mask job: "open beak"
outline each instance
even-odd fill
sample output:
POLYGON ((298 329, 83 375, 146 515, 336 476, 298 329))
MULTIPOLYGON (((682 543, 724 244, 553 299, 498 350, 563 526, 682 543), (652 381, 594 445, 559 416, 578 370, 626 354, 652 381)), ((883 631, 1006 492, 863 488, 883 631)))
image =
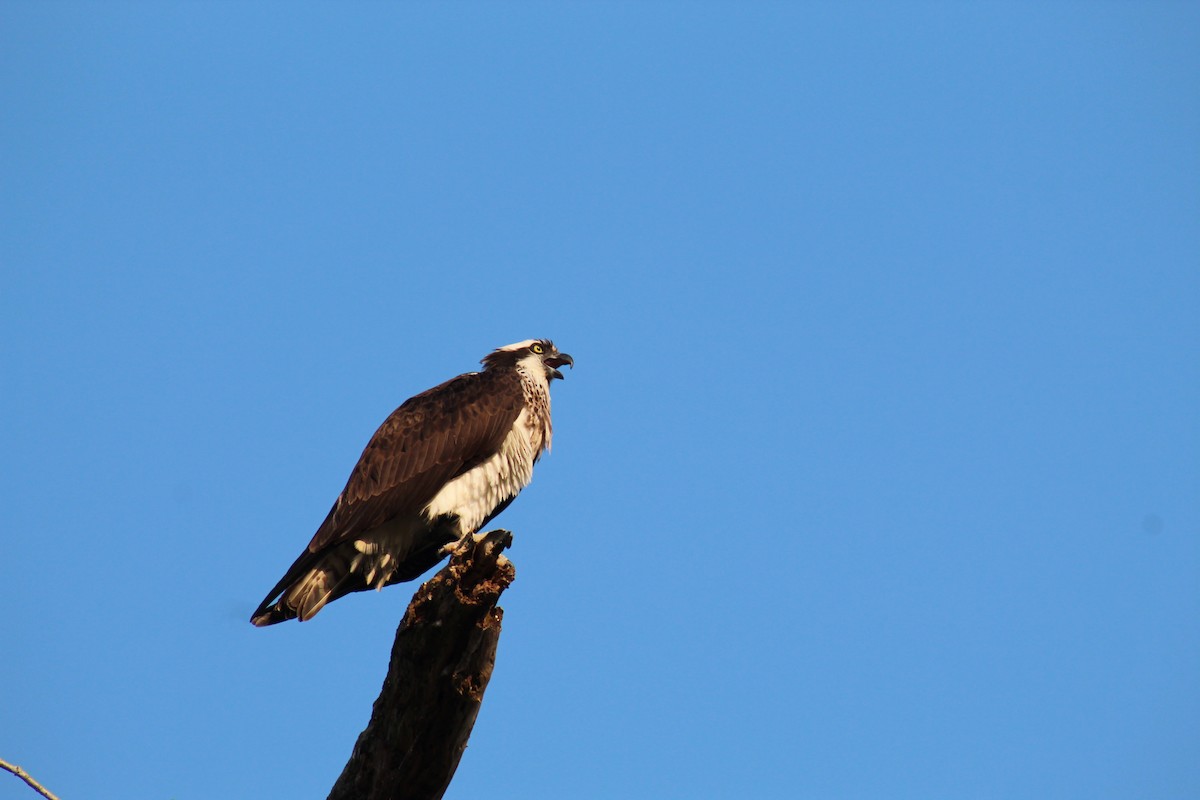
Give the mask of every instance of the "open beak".
POLYGON ((544 364, 549 368, 548 373, 551 378, 563 379, 563 374, 556 368, 565 364, 569 366, 573 369, 574 362, 572 357, 568 354, 564 353, 556 353, 544 359, 544 364))

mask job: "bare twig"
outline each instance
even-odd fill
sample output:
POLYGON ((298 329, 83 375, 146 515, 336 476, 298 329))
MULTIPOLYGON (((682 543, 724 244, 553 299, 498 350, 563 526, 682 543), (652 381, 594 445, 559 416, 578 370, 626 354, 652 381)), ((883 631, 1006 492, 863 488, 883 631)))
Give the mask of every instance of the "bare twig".
POLYGON ((59 800, 59 798, 48 790, 20 767, 9 763, 0 758, 0 768, 10 772, 24 781, 34 790, 49 800, 59 800))

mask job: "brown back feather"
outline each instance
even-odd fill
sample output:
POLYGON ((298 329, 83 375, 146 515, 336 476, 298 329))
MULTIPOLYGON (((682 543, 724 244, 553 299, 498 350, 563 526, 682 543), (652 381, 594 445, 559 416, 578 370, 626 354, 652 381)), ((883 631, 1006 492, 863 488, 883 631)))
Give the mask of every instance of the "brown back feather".
POLYGON ((312 553, 338 542, 350 540, 400 514, 417 513, 429 503, 445 483, 495 453, 523 408, 524 400, 519 376, 512 370, 490 370, 462 375, 407 400, 384 421, 366 446, 343 491, 307 548, 312 553))

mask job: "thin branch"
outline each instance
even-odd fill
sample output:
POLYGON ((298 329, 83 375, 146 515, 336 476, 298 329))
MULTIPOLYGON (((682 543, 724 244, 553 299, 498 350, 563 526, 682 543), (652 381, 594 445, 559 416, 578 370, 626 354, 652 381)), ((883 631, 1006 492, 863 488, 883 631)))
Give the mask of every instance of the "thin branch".
POLYGON ((25 781, 31 788, 49 800, 59 800, 59 798, 48 790, 20 767, 9 763, 0 758, 0 767, 25 781))

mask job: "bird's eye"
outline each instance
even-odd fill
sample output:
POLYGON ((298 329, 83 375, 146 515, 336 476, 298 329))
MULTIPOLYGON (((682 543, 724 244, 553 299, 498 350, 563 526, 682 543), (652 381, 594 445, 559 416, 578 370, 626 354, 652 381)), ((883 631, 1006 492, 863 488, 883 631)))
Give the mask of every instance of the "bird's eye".
POLYGON ((544 348, 542 344, 538 343, 534 343, 531 348, 532 352, 535 354, 541 354, 544 352, 544 348))

